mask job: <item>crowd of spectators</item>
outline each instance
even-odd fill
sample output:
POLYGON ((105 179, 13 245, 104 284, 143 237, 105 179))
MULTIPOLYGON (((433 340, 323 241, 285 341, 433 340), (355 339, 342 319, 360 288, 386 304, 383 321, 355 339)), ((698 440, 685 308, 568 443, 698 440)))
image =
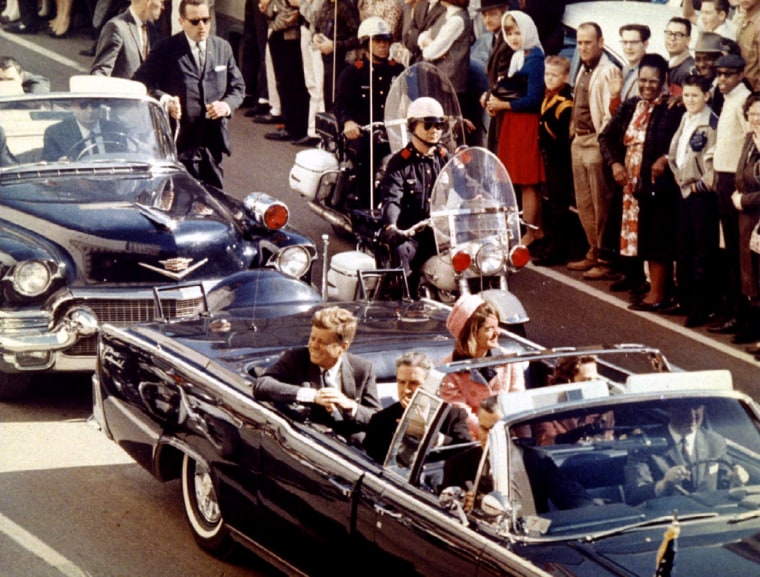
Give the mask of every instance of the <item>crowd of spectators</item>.
MULTIPOLYGON (((513 179, 527 226, 523 237, 537 265, 563 265, 590 281, 609 280, 613 291, 629 291, 633 310, 685 316, 686 326, 733 334, 735 343, 760 342, 760 256, 748 248, 760 211, 751 108, 755 91, 760 90, 760 0, 683 0, 680 15, 670 19, 663 30, 652 30, 647 22, 629 22, 607 38, 597 22, 582 23, 575 33, 580 65, 571 75, 569 60, 562 56, 564 0, 247 0, 240 58, 245 88, 245 116, 276 127, 265 137, 302 146, 316 145, 315 114, 322 111, 335 112, 348 139, 357 142, 360 119, 347 114, 348 104, 373 101, 368 92, 375 83, 374 103, 382 102, 390 82, 406 66, 422 61, 433 63, 453 82, 469 131, 467 143, 486 146, 501 158, 513 179), (576 210, 587 244, 582 260, 573 260, 567 239, 572 206, 576 210), (621 68, 605 54, 605 42, 619 42, 626 61, 621 68), (649 53, 650 39, 662 34, 667 55, 649 53)), ((175 9, 156 0, 96 0, 86 6, 97 37, 91 73, 136 76, 160 38, 198 26, 193 21, 174 27, 175 9)), ((72 1, 9 0, 2 15, 8 32, 26 34, 42 31, 45 14, 51 17, 48 33, 58 38, 68 33, 72 1)), ((235 105, 221 108, 223 118, 234 112, 235 105)), ((213 5, 207 24, 214 30, 213 5)))

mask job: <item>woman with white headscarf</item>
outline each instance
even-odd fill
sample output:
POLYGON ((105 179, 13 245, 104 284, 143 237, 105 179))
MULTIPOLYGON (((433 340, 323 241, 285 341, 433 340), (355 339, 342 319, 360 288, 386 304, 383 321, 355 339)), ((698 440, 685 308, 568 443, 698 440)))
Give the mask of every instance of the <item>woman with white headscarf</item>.
POLYGON ((487 101, 487 111, 492 116, 503 114, 499 136, 498 155, 505 166, 516 189, 521 195, 523 215, 526 222, 536 228, 529 228, 521 241, 527 246, 543 237, 541 226, 541 206, 538 185, 545 180, 543 163, 538 144, 538 136, 540 109, 545 90, 544 77, 544 54, 535 24, 528 14, 520 11, 508 11, 502 17, 502 32, 505 41, 515 52, 511 60, 507 76, 501 79, 487 101))

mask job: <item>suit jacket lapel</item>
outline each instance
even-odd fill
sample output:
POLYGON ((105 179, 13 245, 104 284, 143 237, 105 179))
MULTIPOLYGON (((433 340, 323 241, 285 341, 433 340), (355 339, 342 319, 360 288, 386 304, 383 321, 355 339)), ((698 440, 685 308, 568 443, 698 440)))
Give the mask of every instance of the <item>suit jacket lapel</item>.
POLYGON ((344 355, 341 364, 341 390, 349 399, 356 399, 356 385, 353 367, 350 363, 346 355, 344 355))

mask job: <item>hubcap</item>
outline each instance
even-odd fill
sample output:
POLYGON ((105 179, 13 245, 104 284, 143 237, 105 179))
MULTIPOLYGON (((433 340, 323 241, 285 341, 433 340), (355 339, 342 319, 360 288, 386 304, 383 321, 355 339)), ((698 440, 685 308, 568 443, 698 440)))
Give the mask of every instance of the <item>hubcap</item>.
POLYGON ((194 478, 195 493, 198 510, 208 524, 212 525, 218 523, 221 518, 217 499, 211 478, 209 472, 196 467, 194 478))

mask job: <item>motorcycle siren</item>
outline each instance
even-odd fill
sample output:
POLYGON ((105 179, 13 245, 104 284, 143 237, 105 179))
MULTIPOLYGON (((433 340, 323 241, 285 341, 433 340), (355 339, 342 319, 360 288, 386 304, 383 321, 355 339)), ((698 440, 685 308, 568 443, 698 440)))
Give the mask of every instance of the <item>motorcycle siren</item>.
POLYGON ((442 105, 435 99, 431 97, 419 97, 412 102, 407 111, 406 118, 409 131, 413 132, 416 122, 424 122, 426 131, 435 125, 444 131, 448 126, 442 105))
POLYGON ((376 16, 372 16, 363 20, 360 25, 357 32, 357 37, 361 43, 368 41, 371 37, 380 40, 386 40, 390 42, 392 39, 392 34, 391 29, 388 23, 380 17, 376 16))

